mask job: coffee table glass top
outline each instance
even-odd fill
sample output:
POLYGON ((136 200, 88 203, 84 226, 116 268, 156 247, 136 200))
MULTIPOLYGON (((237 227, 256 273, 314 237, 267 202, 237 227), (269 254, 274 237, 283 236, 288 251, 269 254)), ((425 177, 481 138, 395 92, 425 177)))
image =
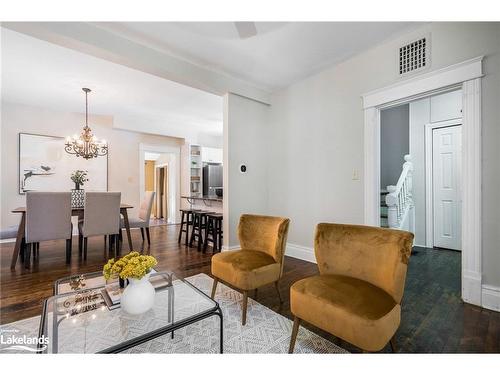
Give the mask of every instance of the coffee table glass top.
POLYGON ((46 300, 42 316, 40 333, 49 339, 45 353, 89 353, 121 351, 145 341, 163 335, 172 329, 176 329, 213 314, 219 308, 218 304, 205 294, 188 282, 175 276, 172 272, 157 272, 150 275, 150 280, 156 290, 154 307, 142 315, 131 315, 118 308, 109 310, 101 293, 106 284, 100 273, 82 275, 81 279, 74 277, 59 280, 55 286, 56 295, 46 300))

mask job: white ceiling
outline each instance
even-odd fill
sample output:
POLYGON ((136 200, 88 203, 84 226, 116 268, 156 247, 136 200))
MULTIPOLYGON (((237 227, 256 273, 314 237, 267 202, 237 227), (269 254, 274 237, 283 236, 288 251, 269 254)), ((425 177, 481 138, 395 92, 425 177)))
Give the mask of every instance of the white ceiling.
POLYGON ((287 86, 326 67, 342 61, 389 38, 395 34, 417 27, 420 23, 397 22, 256 22, 257 35, 246 39, 241 39, 233 22, 114 22, 112 23, 93 23, 97 26, 134 41, 189 61, 194 64, 246 80, 261 88, 271 91, 287 86))
POLYGON ((91 114, 114 115, 116 126, 119 121, 127 129, 180 137, 191 136, 198 134, 222 135, 222 98, 218 96, 85 54, 2 28, 1 45, 2 100, 64 111, 85 112, 85 100, 81 87, 88 87, 92 89, 89 99, 89 110, 91 114))

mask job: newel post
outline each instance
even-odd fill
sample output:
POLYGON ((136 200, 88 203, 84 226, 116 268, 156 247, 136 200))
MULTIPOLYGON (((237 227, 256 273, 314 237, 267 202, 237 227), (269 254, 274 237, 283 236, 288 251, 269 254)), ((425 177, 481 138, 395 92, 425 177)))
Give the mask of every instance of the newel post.
POLYGON ((388 193, 385 198, 388 209, 388 227, 393 228, 398 227, 398 208, 397 206, 398 202, 398 198, 396 193, 396 186, 392 185, 387 186, 388 193))

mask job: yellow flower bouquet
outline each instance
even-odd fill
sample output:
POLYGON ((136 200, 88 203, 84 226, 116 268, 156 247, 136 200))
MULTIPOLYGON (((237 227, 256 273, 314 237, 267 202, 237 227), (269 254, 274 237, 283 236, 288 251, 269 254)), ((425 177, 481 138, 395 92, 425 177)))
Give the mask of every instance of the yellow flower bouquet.
POLYGON ((131 251, 130 253, 115 261, 115 259, 111 259, 103 266, 103 275, 106 280, 114 277, 118 277, 124 280, 129 278, 140 279, 149 273, 154 266, 157 265, 157 261, 153 256, 143 255, 135 251, 131 251))

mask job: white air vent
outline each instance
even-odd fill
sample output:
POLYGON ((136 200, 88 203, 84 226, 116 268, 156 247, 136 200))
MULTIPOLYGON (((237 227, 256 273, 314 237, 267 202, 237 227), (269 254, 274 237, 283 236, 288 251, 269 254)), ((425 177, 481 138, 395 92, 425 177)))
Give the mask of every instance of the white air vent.
POLYGON ((429 42, 427 36, 418 40, 412 42, 399 48, 399 75, 403 75, 420 70, 426 68, 429 64, 429 42))

